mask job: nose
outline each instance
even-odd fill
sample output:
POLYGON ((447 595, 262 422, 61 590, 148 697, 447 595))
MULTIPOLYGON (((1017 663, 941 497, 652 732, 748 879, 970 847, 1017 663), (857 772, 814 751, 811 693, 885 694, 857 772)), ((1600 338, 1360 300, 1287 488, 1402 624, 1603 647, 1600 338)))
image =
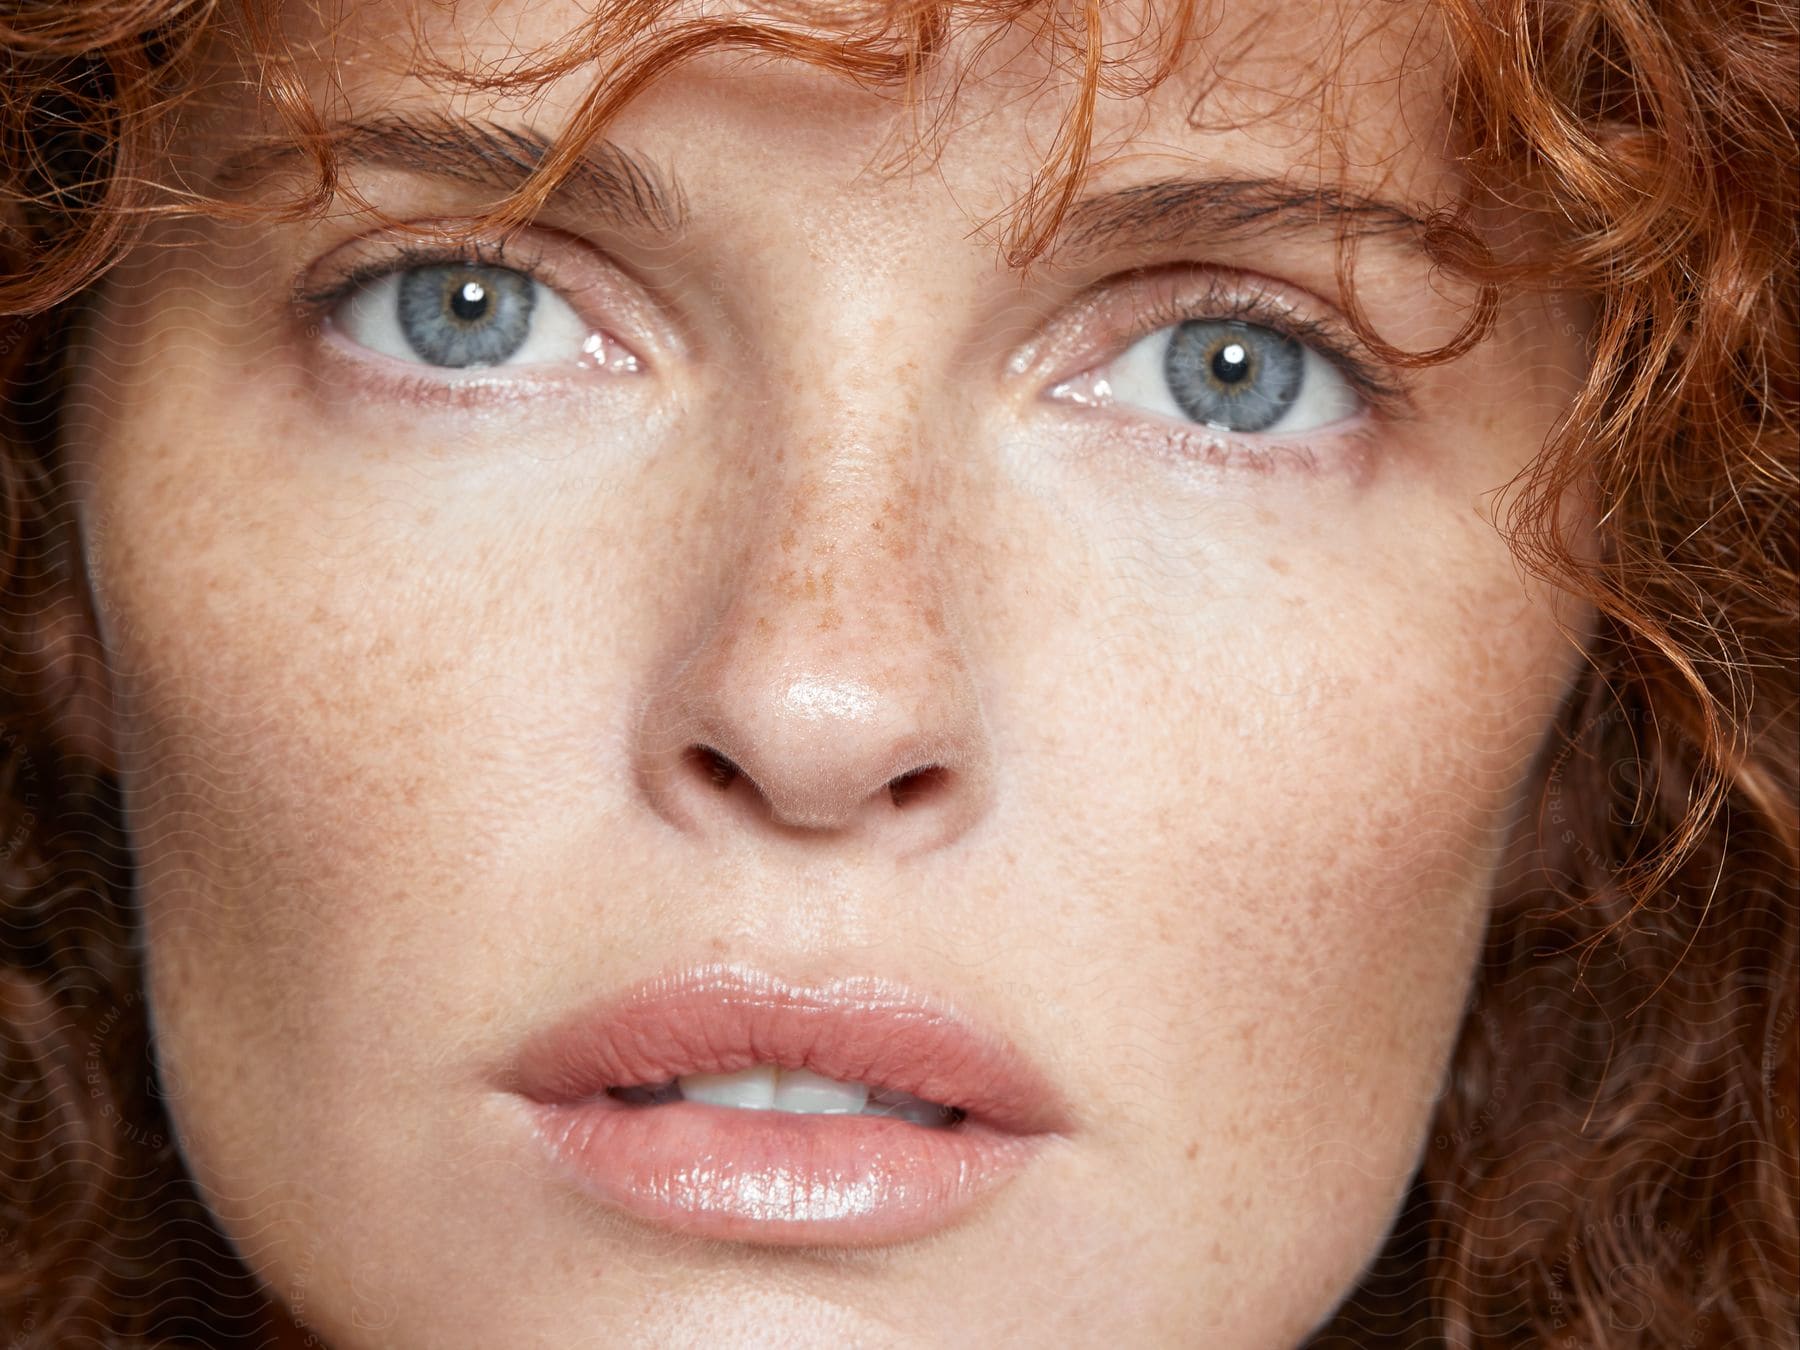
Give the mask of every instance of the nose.
POLYGON ((900 858, 943 847, 964 834, 985 812, 995 789, 993 756, 975 679, 949 602, 947 567, 916 507, 916 493, 857 491, 825 507, 815 494, 798 509, 772 513, 696 609, 713 617, 674 641, 652 671, 633 738, 637 788, 665 820, 684 831, 719 840, 742 833, 816 842, 858 839, 900 858))

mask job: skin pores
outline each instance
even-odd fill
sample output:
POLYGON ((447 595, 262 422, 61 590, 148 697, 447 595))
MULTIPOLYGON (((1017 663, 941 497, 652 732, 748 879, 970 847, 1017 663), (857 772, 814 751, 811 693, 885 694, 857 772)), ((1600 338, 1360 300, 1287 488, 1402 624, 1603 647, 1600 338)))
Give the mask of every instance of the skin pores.
MULTIPOLYGON (((660 240, 567 201, 497 257, 533 269, 602 340, 585 364, 444 370, 358 347, 339 307, 295 309, 353 267, 395 266, 395 241, 345 204, 307 222, 160 222, 106 282, 83 342, 66 447, 115 689, 117 748, 140 875, 156 1045, 186 1157, 249 1264, 332 1346, 998 1343, 1038 1332, 1061 1344, 1291 1346, 1343 1297, 1381 1241, 1416 1161, 1467 994, 1498 846, 1571 672, 1582 617, 1521 578, 1490 521, 1492 494, 1532 460, 1582 374, 1567 313, 1517 300, 1487 343, 1448 365, 1381 374, 1406 392, 1331 426, 1282 437, 1209 433, 1151 410, 1053 396, 1187 310, 1252 291, 1318 328, 1341 314, 1331 228, 1188 230, 1012 273, 985 232, 1037 169, 1062 102, 1022 97, 1018 43, 967 79, 940 157, 888 175, 870 166, 914 125, 903 104, 794 65, 704 58, 657 83, 608 133, 681 187, 686 227, 660 240), (545 1164, 506 1077, 523 1041, 575 1007, 661 970, 742 961, 802 981, 876 975, 949 1000, 1022 1050, 1069 1097, 1074 1121, 988 1202, 943 1231, 891 1246, 777 1249, 671 1235, 601 1207, 545 1164), (944 770, 896 807, 888 779, 931 762, 944 770), (723 750, 741 772, 721 788, 691 746, 723 750)), ((1421 16, 1287 9, 1262 41, 1289 53, 1348 50, 1335 141, 1254 61, 1190 118, 1208 68, 1195 58, 1145 101, 1101 103, 1092 194, 1191 173, 1307 182, 1319 163, 1367 194, 1418 205, 1455 188, 1421 16)), ((330 49, 350 116, 462 114, 555 133, 581 90, 566 81, 529 106, 450 96, 407 73, 404 15, 380 5, 353 12, 330 49)), ((1424 348, 1455 333, 1470 299, 1395 230, 1358 249, 1359 301, 1390 342, 1424 348)), ((354 165, 354 186, 401 220, 461 220, 493 200, 493 190, 393 164, 354 165)), ((499 3, 491 31, 417 17, 466 63, 563 36, 577 12, 499 3)), ((273 123, 245 86, 224 86, 181 150, 202 169, 233 153, 226 131, 273 123)), ((307 78, 324 90, 318 31, 290 16, 307 78)), ((1259 17, 1234 9, 1199 51, 1225 52, 1259 17)))

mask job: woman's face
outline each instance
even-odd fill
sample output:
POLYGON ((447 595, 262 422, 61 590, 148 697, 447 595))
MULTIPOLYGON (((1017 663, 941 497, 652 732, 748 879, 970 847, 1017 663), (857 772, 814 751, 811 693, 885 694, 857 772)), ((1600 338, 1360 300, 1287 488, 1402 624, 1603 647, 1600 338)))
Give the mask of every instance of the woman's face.
MULTIPOLYGON (((1582 374, 1574 319, 1543 301, 1510 304, 1490 340, 1454 362, 1406 372, 1359 351, 1344 324, 1336 236, 1355 232, 1357 300, 1389 343, 1436 347, 1468 318, 1471 291, 1435 273, 1400 215, 1452 199, 1441 58, 1423 11, 1250 4, 1211 15, 1174 78, 1146 98, 1101 99, 1092 175, 1046 259, 1021 274, 996 244, 1005 216, 1043 165, 1067 98, 1021 38, 955 44, 960 98, 920 109, 798 64, 713 55, 676 69, 629 105, 583 173, 524 233, 473 252, 385 230, 345 198, 314 219, 161 222, 105 284, 81 351, 67 446, 116 693, 117 751, 140 874, 156 1042, 185 1156, 248 1263, 332 1346, 1006 1343, 1051 1329, 1055 1342, 1289 1347, 1332 1310, 1379 1247, 1418 1159, 1470 982, 1499 842, 1576 659, 1555 596, 1524 583, 1489 519, 1495 491, 1530 462, 1582 374), (804 1068, 964 1109, 961 1124, 789 1114, 804 1068), (778 1113, 601 1092, 754 1063, 779 1065, 778 1113), (1006 1074, 969 1046, 1010 1044, 1006 1074), (895 158, 924 129, 934 154, 895 158)), ((530 98, 475 95, 414 74, 422 50, 470 68, 564 36, 579 8, 499 0, 478 21, 386 4, 283 20, 327 117, 358 122, 344 181, 394 218, 446 227, 490 206, 527 150, 573 116, 591 69, 530 98)), ((253 81, 224 77, 184 130, 177 168, 251 203, 289 192, 304 161, 250 145, 282 131, 253 81)))

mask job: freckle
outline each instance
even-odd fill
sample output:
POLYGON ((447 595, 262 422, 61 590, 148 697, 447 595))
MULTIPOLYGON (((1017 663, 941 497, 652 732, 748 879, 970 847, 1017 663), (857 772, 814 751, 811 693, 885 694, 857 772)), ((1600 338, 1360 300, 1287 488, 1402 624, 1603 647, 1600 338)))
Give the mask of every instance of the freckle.
POLYGON ((1188 1144, 1185 1151, 1186 1159, 1193 1160, 1197 1158, 1198 1146, 1198 1141, 1193 1141, 1188 1144))
POLYGON ((796 536, 794 531, 790 528, 785 531, 781 537, 780 542, 781 548, 785 551, 792 551, 796 545, 796 536))
POLYGON ((884 521, 877 519, 871 522, 872 529, 876 531, 880 531, 884 529, 884 521))
POLYGON ((1289 573, 1291 569, 1287 561, 1277 556, 1272 555, 1266 559, 1266 564, 1271 570, 1284 575, 1289 573))
POLYGON ((767 616, 758 616, 756 623, 756 629, 760 632, 766 632, 770 630, 771 626, 767 616))
POLYGON ((829 631, 841 626, 841 614, 834 608, 827 608, 823 612, 818 622, 817 627, 819 631, 829 631))
POLYGON ((817 590, 817 584, 815 579, 810 570, 806 574, 804 585, 804 592, 807 598, 814 598, 817 590))

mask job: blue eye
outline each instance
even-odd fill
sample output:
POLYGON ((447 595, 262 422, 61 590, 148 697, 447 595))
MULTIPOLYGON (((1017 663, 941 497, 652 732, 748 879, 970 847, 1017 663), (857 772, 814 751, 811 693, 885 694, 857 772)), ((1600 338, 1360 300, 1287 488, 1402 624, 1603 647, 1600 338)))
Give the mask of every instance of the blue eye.
POLYGON ((490 267, 464 266, 432 266, 413 269, 401 275, 397 290, 398 325, 411 350, 430 364, 451 367, 500 364, 517 352, 529 335, 537 291, 533 282, 514 271, 490 267))
POLYGON ((1290 433, 1314 430, 1348 418, 1362 409, 1361 400, 1332 362, 1302 342, 1270 328, 1239 320, 1195 319, 1160 329, 1139 340, 1115 362, 1104 377, 1110 400, 1233 433, 1290 433))
POLYGON ((352 342, 395 359, 450 369, 576 361, 597 351, 601 341, 554 291, 515 269, 472 263, 453 262, 410 267, 387 272, 349 294, 332 314, 333 322, 352 342))

